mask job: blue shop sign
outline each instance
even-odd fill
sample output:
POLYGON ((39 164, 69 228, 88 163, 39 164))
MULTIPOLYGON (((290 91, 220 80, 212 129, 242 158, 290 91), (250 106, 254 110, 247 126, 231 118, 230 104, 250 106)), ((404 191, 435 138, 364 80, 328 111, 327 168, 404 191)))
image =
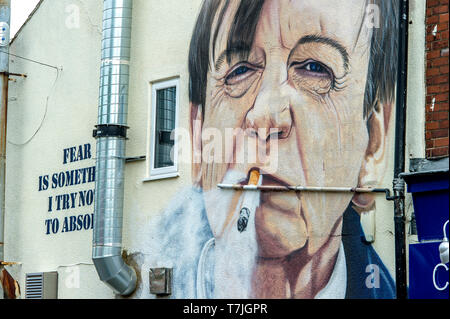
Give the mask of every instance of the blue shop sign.
POLYGON ((443 264, 440 259, 439 248, 440 242, 433 242, 431 243, 421 243, 409 245, 409 277, 410 281, 409 288, 409 299, 449 299, 449 263, 443 264))
POLYGON ((419 243, 409 245, 409 298, 414 299, 449 299, 449 294, 448 233, 449 207, 449 173, 448 164, 446 168, 439 170, 432 170, 401 174, 402 178, 406 181, 408 187, 407 190, 412 195, 419 243))

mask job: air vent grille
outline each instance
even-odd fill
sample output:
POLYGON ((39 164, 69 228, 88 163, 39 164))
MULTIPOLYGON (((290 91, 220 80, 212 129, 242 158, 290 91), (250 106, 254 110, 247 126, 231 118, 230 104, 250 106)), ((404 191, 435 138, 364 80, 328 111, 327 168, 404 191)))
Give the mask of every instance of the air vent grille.
POLYGON ((58 273, 56 272, 46 272, 44 273, 32 273, 26 274, 25 293, 25 299, 57 299, 58 273))
POLYGON ((28 299, 43 299, 44 279, 44 274, 42 273, 39 273, 35 274, 27 274, 26 277, 26 291, 25 298, 28 299))

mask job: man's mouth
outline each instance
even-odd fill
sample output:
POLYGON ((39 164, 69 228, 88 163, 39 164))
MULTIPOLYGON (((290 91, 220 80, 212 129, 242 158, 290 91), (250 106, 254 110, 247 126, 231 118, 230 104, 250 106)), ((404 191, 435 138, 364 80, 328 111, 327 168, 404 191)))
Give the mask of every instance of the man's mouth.
POLYGON ((251 168, 247 174, 247 178, 239 183, 241 185, 247 185, 251 184, 251 171, 257 170, 262 177, 262 183, 259 185, 264 188, 261 194, 261 206, 270 206, 271 210, 275 210, 284 213, 298 215, 300 214, 299 195, 288 189, 289 186, 293 186, 280 177, 271 174, 267 174, 257 168, 251 168), (274 187, 277 189, 271 192, 270 187, 274 187))

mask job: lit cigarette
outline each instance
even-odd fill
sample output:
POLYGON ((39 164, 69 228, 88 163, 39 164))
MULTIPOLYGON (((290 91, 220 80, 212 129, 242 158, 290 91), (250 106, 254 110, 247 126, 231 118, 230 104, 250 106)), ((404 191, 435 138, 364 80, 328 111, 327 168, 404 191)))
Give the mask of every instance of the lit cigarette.
POLYGON ((256 170, 252 170, 250 174, 249 181, 248 185, 253 185, 257 186, 259 181, 260 175, 260 173, 256 170))
MULTIPOLYGON (((240 214, 237 225, 238 231, 241 233, 245 231, 247 227, 251 212, 247 207, 245 207, 246 203, 244 198, 244 204, 240 211, 240 214)), ((257 186, 259 182, 260 178, 260 173, 255 170, 251 170, 248 185, 251 186, 257 186)))

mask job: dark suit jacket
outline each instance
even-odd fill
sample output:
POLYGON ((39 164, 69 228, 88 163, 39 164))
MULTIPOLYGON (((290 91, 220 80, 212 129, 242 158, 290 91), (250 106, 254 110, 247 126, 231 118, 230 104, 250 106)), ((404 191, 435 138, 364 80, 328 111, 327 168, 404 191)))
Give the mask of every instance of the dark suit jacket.
POLYGON ((396 297, 395 284, 389 272, 370 243, 366 243, 359 216, 350 206, 344 214, 342 237, 342 241, 344 246, 347 268, 347 284, 346 299, 392 299, 396 297), (377 275, 375 271, 369 281, 373 278, 380 281, 373 281, 374 285, 369 285, 370 288, 367 287, 366 282, 367 278, 372 274, 373 269, 379 270, 379 277, 374 277, 377 275), (368 264, 376 266, 367 269, 368 264), (374 286, 380 288, 373 288, 374 286))

